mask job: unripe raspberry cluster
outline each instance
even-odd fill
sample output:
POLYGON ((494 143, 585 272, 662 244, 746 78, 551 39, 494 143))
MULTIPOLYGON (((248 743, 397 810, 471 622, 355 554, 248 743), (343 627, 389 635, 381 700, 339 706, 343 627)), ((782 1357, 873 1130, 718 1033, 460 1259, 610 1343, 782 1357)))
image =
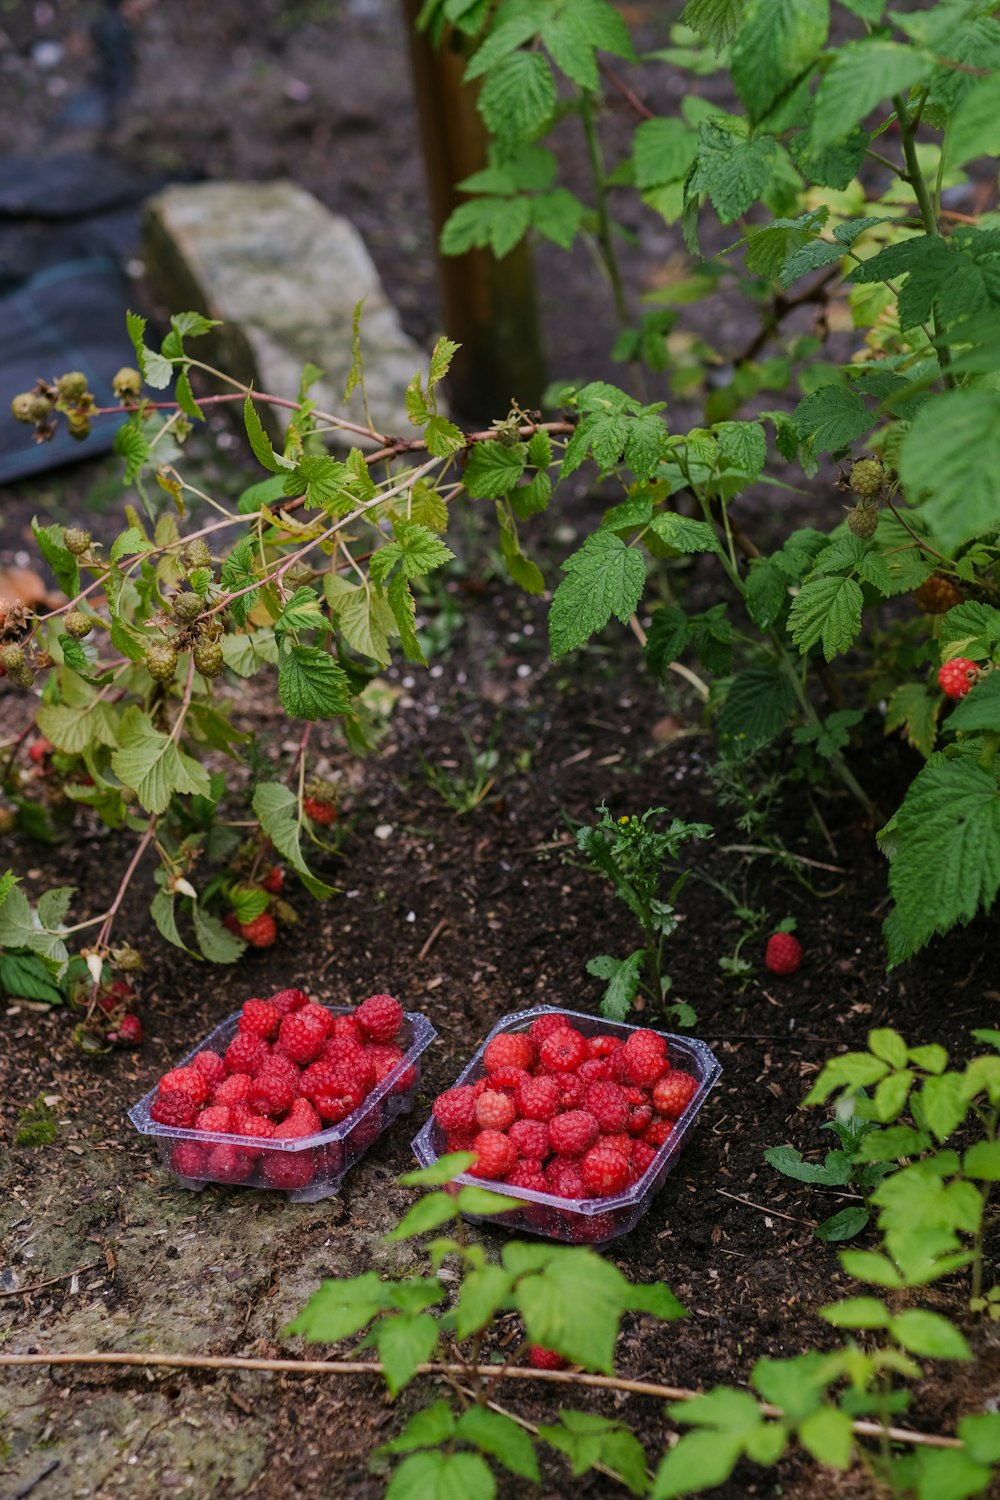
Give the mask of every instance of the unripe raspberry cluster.
MULTIPOLYGON (((188 1064, 163 1074, 149 1116, 160 1125, 239 1138, 231 1142, 179 1141, 170 1162, 180 1175, 234 1183, 246 1182, 260 1161, 264 1180, 272 1187, 297 1190, 309 1185, 321 1163, 314 1152, 268 1151, 267 1143, 305 1139, 343 1121, 359 1109, 367 1096, 405 1059, 405 1043, 400 1035, 404 1017, 402 1006, 390 995, 372 995, 350 1014, 334 1014, 298 989, 283 989, 266 1000, 253 997, 242 1006, 237 1031, 222 1054, 202 1049, 188 1064)), ((402 1094, 415 1084, 416 1074, 412 1065, 404 1069, 392 1088, 402 1094)))
POLYGON ((642 1179, 700 1086, 695 1076, 671 1067, 665 1038, 652 1030, 636 1029, 625 1038, 609 1034, 586 1037, 555 1011, 537 1017, 527 1031, 500 1033, 489 1042, 483 1054, 485 1076, 471 1083, 457 1085, 439 1095, 432 1109, 449 1152, 472 1151, 476 1157, 471 1176, 575 1201, 612 1197, 642 1179))

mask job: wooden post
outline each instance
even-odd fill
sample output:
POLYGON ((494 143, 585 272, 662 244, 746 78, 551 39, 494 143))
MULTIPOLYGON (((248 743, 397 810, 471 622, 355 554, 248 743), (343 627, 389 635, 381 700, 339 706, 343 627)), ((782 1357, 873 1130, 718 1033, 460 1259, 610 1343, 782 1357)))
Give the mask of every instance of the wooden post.
MULTIPOLYGON (((487 420, 506 416, 512 398, 527 409, 539 405, 545 381, 532 253, 524 240, 499 262, 488 250, 475 250, 458 257, 438 256, 438 274, 446 335, 463 345, 451 368, 449 391, 454 408, 464 416, 487 420)), ((437 50, 415 27, 421 0, 402 0, 408 30, 430 207, 435 237, 464 196, 455 192, 456 183, 487 165, 487 132, 475 107, 476 86, 460 82, 469 55, 463 36, 452 30, 437 50)))

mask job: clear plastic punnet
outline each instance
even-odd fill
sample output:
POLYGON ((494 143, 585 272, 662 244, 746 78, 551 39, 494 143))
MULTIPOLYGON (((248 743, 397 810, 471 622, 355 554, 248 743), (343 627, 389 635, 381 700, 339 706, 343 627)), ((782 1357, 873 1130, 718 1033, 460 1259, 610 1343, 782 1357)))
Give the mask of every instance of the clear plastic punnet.
MULTIPOLYGON (((438 1034, 428 1020, 420 1013, 404 1013, 401 1041, 405 1046, 405 1056, 352 1113, 339 1123, 303 1139, 267 1141, 234 1134, 162 1126, 149 1116, 158 1089, 151 1090, 127 1114, 138 1132, 156 1138, 162 1160, 184 1187, 198 1192, 209 1182, 285 1191, 290 1201, 313 1202, 337 1194, 344 1177, 398 1115, 411 1111, 420 1080, 420 1056, 438 1034)), ((222 1055, 238 1029, 239 1011, 219 1025, 175 1066, 182 1067, 205 1049, 222 1055)), ((334 1015, 351 1015, 353 1007, 325 1007, 334 1015)))
MULTIPOLYGON (((461 1174, 455 1181, 477 1185, 518 1200, 519 1206, 508 1212, 483 1218, 468 1214, 469 1219, 513 1230, 570 1242, 600 1245, 630 1232, 648 1209, 677 1160, 707 1095, 723 1071, 708 1045, 691 1037, 660 1032, 666 1039, 671 1062, 698 1079, 699 1088, 647 1170, 626 1191, 609 1198, 570 1199, 461 1174)), ((641 1028, 555 1007, 541 1007, 506 1015, 500 1019, 454 1084, 473 1083, 487 1072, 482 1059, 488 1043, 499 1033, 526 1031, 537 1017, 551 1013, 562 1016, 585 1036, 605 1034, 624 1036, 641 1028)), ((445 1153, 445 1133, 432 1116, 411 1143, 420 1165, 428 1166, 445 1153)))

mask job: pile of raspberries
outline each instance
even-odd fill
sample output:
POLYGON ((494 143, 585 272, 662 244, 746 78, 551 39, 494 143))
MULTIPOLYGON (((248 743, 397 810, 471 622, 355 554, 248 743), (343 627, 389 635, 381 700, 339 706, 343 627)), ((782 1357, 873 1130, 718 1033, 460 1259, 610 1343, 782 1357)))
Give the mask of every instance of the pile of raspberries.
MULTIPOLYGON (((266 1143, 304 1139, 337 1124, 358 1110, 366 1097, 404 1060, 405 1042, 400 1036, 404 1015, 400 1002, 388 995, 372 995, 350 1014, 335 1015, 297 989, 283 989, 267 1000, 252 998, 241 1007, 237 1031, 222 1055, 207 1049, 197 1053, 188 1064, 163 1074, 149 1114, 163 1126, 229 1135, 240 1139, 225 1143, 180 1140, 172 1152, 171 1165, 181 1176, 233 1183, 247 1182, 260 1161, 264 1183, 286 1189, 304 1189, 320 1169, 336 1170, 342 1163, 329 1157, 340 1149, 340 1142, 301 1152, 267 1150, 266 1143)), ((403 1094, 417 1082, 412 1064, 401 1073, 392 1090, 403 1094)), ((364 1120, 376 1136, 382 1125, 378 1109, 373 1120, 364 1120)))
POLYGON ((547 1013, 535 1019, 527 1032, 504 1032, 490 1040, 482 1056, 487 1075, 473 1083, 456 1085, 438 1096, 432 1114, 445 1134, 447 1151, 473 1151, 477 1159, 468 1171, 473 1176, 571 1200, 601 1199, 619 1194, 643 1177, 700 1086, 695 1076, 671 1067, 665 1038, 652 1030, 636 1029, 625 1039, 607 1033, 586 1038, 557 1013, 547 1013))

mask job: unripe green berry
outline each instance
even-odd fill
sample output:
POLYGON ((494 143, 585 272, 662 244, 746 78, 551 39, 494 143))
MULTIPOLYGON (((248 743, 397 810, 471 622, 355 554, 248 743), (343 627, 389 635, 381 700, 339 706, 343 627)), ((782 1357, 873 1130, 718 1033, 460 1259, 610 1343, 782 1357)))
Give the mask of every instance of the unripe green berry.
POLYGON ((869 539, 876 531, 879 521, 878 509, 873 506, 860 506, 848 509, 847 514, 847 523, 852 533, 861 540, 869 539))
POLYGON ((188 572, 201 568, 212 568, 212 557, 210 547, 204 539, 198 538, 187 543, 182 552, 182 558, 184 565, 188 572))
POLYGON ((16 420, 27 423, 37 424, 45 421, 51 411, 51 402, 44 396, 37 392, 25 392, 14 397, 11 404, 12 415, 16 420))
POLYGON ((94 625, 93 618, 80 610, 72 610, 67 613, 64 622, 65 632, 76 639, 82 639, 89 635, 94 625))
POLYGON ((221 675, 224 669, 224 656, 221 644, 217 640, 203 639, 197 642, 193 650, 193 659, 196 670, 203 676, 207 678, 213 678, 221 675))
POLYGON ((865 499, 873 499, 881 493, 885 476, 882 461, 876 458, 858 460, 852 464, 849 479, 850 487, 856 494, 865 499))
POLYGON ((177 652, 173 645, 167 640, 153 640, 146 647, 146 668, 154 680, 166 683, 171 681, 175 675, 178 661, 177 652))
POLYGON ((189 624, 196 620, 206 606, 199 595, 191 591, 183 591, 174 596, 172 607, 176 619, 183 624, 189 624))
POLYGON ((18 669, 12 671, 8 671, 8 678, 17 686, 24 688, 29 688, 33 685, 34 679, 34 674, 31 668, 26 664, 18 669))
POLYGON ((25 664, 25 657, 24 652, 20 645, 13 643, 0 647, 0 664, 8 674, 12 674, 22 668, 25 664))
POLYGON ((142 380, 139 371, 131 367, 121 367, 112 380, 112 388, 115 395, 119 400, 135 399, 140 395, 141 391, 142 380))
POLYGON ((76 440, 82 441, 89 437, 91 430, 90 418, 85 414, 77 411, 72 411, 67 414, 67 430, 70 436, 76 440))
POLYGON ((75 556, 80 556, 87 552, 91 543, 90 532, 78 527, 67 527, 64 532, 64 543, 67 549, 75 556))
POLYGON ((65 402, 78 402, 88 391, 88 381, 86 375, 78 371, 74 371, 60 376, 56 381, 56 387, 60 399, 65 402))

